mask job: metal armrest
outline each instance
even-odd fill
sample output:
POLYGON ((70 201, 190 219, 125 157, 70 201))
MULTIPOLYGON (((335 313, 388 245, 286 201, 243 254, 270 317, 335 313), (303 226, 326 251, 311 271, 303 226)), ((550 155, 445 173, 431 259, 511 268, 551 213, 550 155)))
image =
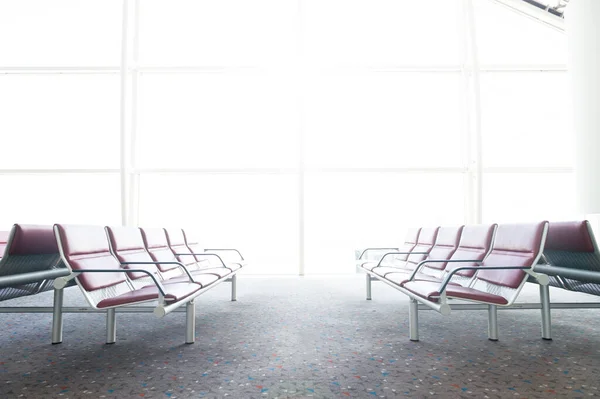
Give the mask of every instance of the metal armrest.
POLYGON ((389 255, 393 255, 408 254, 408 255, 415 254, 419 254, 426 255, 429 253, 427 252, 388 252, 381 258, 376 267, 382 266, 381 265, 382 261, 389 255))
POLYGON ((556 276, 576 280, 587 283, 600 283, 600 272, 596 271, 581 269, 576 269, 572 268, 548 265, 543 265, 539 264, 534 266, 533 270, 536 272, 545 274, 551 276, 556 276))
POLYGON ((416 275, 418 271, 424 264, 429 263, 461 263, 466 262, 481 263, 484 261, 480 260, 460 260, 456 259, 456 260, 452 259, 450 260, 432 259, 429 259, 419 262, 417 266, 411 275, 409 279, 411 282, 416 275))
POLYGON ((174 254, 177 256, 185 256, 183 255, 192 256, 213 256, 219 259, 219 260, 224 268, 226 265, 222 258, 217 254, 211 253, 186 253, 182 254, 174 254))
POLYGON ((395 248, 389 247, 391 248, 368 248, 364 249, 358 259, 358 260, 362 259, 363 255, 368 251, 373 250, 394 250, 398 251, 399 249, 400 248, 395 248))
POLYGON ((205 249, 205 251, 232 251, 237 253, 240 257, 243 262, 244 260, 244 258, 240 252, 236 249, 205 249))
MULTIPOLYGON (((192 276, 185 266, 180 262, 170 261, 162 262, 146 261, 144 262, 138 261, 134 262, 123 262, 119 264, 124 265, 137 265, 152 264, 156 265, 161 264, 172 264, 179 265, 186 273, 190 279, 190 281, 195 283, 195 282, 192 276)), ((131 270, 133 269, 129 269, 127 270, 131 270)))
POLYGON ((16 285, 27 284, 62 277, 68 276, 71 272, 66 268, 59 268, 61 269, 56 269, 25 273, 0 276, 0 288, 9 287, 16 285))
POLYGON ((166 294, 164 288, 160 282, 156 278, 153 273, 143 269, 88 269, 84 270, 77 270, 73 273, 80 273, 97 272, 104 273, 123 272, 127 273, 132 272, 138 272, 146 274, 151 278, 157 287, 160 293, 164 297, 166 294))
POLYGON ((530 266, 519 267, 517 266, 487 266, 483 268, 475 266, 466 266, 464 267, 460 267, 453 270, 449 273, 443 281, 438 291, 441 295, 445 290, 451 279, 453 275, 459 271, 464 270, 516 270, 518 269, 523 270, 527 270, 533 268, 530 266))

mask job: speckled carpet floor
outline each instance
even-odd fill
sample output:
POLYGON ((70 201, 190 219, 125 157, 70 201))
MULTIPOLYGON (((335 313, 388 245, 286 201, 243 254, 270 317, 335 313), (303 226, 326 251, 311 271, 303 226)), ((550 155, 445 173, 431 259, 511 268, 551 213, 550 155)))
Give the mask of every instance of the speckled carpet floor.
MULTIPOLYGON (((173 313, 160 320, 149 314, 117 314, 117 344, 104 346, 105 320, 101 314, 66 314, 64 318, 64 342, 59 345, 50 345, 51 314, 0 314, 0 398, 226 398, 393 398, 397 397, 500 398, 580 398, 600 395, 600 309, 553 311, 553 341, 540 340, 540 316, 537 310, 499 311, 500 342, 487 341, 487 313, 480 311, 459 311, 446 318, 432 311, 420 311, 421 342, 408 341, 408 302, 402 294, 381 283, 374 283, 372 301, 365 301, 364 276, 305 278, 258 278, 239 276, 238 302, 229 302, 229 284, 222 284, 199 298, 197 304, 197 339, 194 345, 184 345, 185 313, 173 313)), ((0 306, 52 305, 52 292, 4 302, 0 306)), ((78 288, 71 288, 65 294, 65 306, 85 305, 78 288)), ((600 298, 566 293, 568 300, 596 301, 600 298)), ((523 298, 537 301, 537 287, 530 286, 523 298)), ((552 300, 559 301, 564 295, 552 290, 552 300)))

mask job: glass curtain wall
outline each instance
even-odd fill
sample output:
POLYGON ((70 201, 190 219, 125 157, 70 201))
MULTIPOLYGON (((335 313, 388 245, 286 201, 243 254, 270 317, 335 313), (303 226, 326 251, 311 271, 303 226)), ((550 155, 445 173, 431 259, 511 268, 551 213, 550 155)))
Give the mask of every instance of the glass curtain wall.
POLYGON ((133 225, 183 227, 207 247, 238 247, 252 263, 246 274, 330 274, 354 272, 354 249, 369 246, 397 246, 410 226, 568 218, 572 210, 573 184, 564 34, 488 0, 226 0, 220 1, 172 0, 116 1, 26 0, 0 3, 0 100, 3 155, 0 162, 1 206, 0 222, 7 228, 13 222, 119 224, 123 219, 133 225), (473 196, 473 160, 481 155, 482 194, 473 196), (471 39, 476 43, 475 62, 464 56, 471 39), (475 75, 479 81, 477 96, 465 89, 475 75), (469 10, 474 11, 475 29, 465 29, 469 10), (473 139, 481 137, 481 154, 473 154, 473 139), (480 118, 480 130, 469 132, 471 119, 480 118), (473 206, 481 207, 481 219, 474 215, 473 206))
POLYGON ((574 154, 570 94, 568 85, 566 36, 563 32, 517 13, 497 3, 486 0, 475 0, 477 41, 481 71, 481 108, 483 171, 483 222, 497 221, 564 220, 574 217, 574 154))
POLYGON ((8 230, 13 223, 51 224, 59 221, 67 223, 120 224, 119 131, 119 105, 120 93, 119 74, 121 39, 122 5, 121 1, 36 0, 0 1, 0 173, 0 229, 8 230))

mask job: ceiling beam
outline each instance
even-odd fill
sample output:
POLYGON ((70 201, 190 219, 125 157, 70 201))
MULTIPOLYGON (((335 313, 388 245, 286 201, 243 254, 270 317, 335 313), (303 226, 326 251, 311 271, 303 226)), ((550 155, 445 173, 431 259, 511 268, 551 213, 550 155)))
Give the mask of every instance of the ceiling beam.
POLYGON ((536 6, 525 0, 491 0, 509 8, 517 12, 561 31, 565 30, 564 18, 537 6, 536 6))

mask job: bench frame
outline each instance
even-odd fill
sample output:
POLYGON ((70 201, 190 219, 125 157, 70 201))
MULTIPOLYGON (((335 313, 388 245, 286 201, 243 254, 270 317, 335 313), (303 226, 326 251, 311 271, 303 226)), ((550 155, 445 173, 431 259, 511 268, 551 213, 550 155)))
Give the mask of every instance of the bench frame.
MULTIPOLYGON (((226 278, 222 278, 175 302, 167 303, 163 300, 166 292, 164 287, 155 275, 146 269, 124 269, 94 269, 70 271, 68 275, 58 278, 54 281, 54 299, 52 333, 52 344, 62 343, 63 333, 63 325, 62 314, 66 312, 81 313, 88 312, 93 313, 106 312, 106 344, 112 344, 116 342, 116 310, 119 309, 124 312, 146 313, 151 309, 156 317, 163 317, 176 310, 183 311, 182 307, 185 303, 186 321, 185 343, 190 344, 195 343, 195 299, 203 293, 225 281, 233 282, 232 300, 235 300, 235 288, 237 280, 237 273, 241 268, 233 272, 226 278), (68 283, 82 273, 108 273, 120 272, 125 273, 137 272, 149 275, 159 292, 158 298, 141 301, 130 304, 113 306, 100 309, 94 306, 82 308, 63 308, 64 289, 68 283), (136 305, 146 302, 158 301, 157 307, 138 306, 136 305)), ((165 264, 176 264, 183 268, 191 283, 194 283, 193 277, 185 266, 180 262, 121 262, 117 261, 120 265, 165 264)), ((63 249, 61 238, 55 225, 54 230, 61 259, 68 265, 63 249)), ((76 282, 89 304, 94 304, 86 291, 76 282)), ((30 308, 15 308, 23 311, 30 308)), ((111 249, 111 256, 115 257, 111 249)), ((107 244, 110 244, 107 236, 107 244)))

